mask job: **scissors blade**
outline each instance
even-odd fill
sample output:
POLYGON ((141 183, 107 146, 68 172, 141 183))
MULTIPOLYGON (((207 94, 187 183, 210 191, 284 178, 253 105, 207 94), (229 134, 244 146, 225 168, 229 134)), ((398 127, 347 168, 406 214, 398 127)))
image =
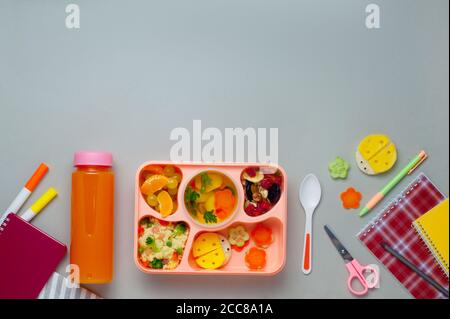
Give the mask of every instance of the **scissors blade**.
POLYGON ((353 258, 349 252, 347 250, 337 238, 326 224, 324 227, 324 228, 331 241, 334 245, 338 251, 339 253, 346 263, 350 262, 354 259, 353 258))

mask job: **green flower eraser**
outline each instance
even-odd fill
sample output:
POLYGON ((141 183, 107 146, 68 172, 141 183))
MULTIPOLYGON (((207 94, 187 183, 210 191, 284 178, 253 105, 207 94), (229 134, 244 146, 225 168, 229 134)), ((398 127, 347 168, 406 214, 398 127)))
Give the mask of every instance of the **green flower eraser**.
POLYGON ((330 162, 328 168, 331 178, 336 179, 345 179, 347 178, 350 167, 349 163, 340 157, 336 157, 335 161, 330 162))

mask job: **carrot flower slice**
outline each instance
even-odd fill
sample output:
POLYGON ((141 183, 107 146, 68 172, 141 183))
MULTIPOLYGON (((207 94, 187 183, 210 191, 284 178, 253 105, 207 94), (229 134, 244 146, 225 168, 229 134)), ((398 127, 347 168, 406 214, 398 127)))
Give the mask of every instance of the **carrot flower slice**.
POLYGON ((342 201, 342 204, 345 209, 358 209, 360 206, 360 202, 362 198, 362 197, 361 193, 355 190, 354 188, 350 187, 345 192, 341 193, 340 197, 342 201))
POLYGON ((255 247, 251 247, 245 256, 245 262, 248 268, 252 270, 258 270, 264 268, 266 264, 266 252, 262 249, 255 247))
POLYGON ((258 224, 253 230, 251 233, 251 237, 257 246, 264 248, 267 248, 273 241, 273 237, 272 230, 269 228, 261 224, 258 224))

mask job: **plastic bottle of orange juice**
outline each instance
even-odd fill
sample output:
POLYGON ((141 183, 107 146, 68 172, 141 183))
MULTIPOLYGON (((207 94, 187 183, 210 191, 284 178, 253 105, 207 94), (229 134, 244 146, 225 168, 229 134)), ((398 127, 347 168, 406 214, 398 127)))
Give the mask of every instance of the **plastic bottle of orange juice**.
POLYGON ((74 160, 75 170, 72 175, 71 232, 70 257, 70 264, 79 266, 79 282, 85 284, 112 282, 113 274, 114 199, 114 174, 112 170, 112 154, 105 152, 88 152, 84 151, 75 153, 74 160))

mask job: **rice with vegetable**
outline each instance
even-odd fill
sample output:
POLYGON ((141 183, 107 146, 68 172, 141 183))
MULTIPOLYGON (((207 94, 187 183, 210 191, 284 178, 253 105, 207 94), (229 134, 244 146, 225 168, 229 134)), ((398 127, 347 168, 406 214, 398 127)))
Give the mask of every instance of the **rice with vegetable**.
POLYGON ((182 222, 173 223, 164 221, 151 217, 142 219, 139 226, 138 254, 140 263, 145 267, 155 269, 161 269, 168 270, 176 268, 179 264, 181 260, 186 241, 188 236, 189 230, 186 224, 182 222))

